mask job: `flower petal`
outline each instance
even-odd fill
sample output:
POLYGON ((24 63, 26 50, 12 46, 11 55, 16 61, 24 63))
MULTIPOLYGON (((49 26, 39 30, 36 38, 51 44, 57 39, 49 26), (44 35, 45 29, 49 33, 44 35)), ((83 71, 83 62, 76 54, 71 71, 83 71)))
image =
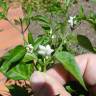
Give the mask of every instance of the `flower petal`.
POLYGON ((51 49, 50 45, 46 45, 46 49, 48 50, 51 49))
POLYGON ((46 52, 41 50, 37 52, 39 53, 38 54, 45 56, 46 54, 46 52))
POLYGON ((39 49, 41 50, 45 50, 46 49, 45 46, 41 45, 39 45, 39 49))
POLYGON ((48 55, 52 55, 50 54, 55 50, 51 49, 49 50, 48 50, 46 54, 48 55))

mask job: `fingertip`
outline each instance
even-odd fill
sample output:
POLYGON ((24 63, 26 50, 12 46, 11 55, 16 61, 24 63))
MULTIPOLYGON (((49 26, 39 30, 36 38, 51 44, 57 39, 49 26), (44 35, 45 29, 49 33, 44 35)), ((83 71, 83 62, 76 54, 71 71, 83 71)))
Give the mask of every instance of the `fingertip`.
POLYGON ((31 76, 30 81, 33 83, 44 83, 45 81, 44 77, 44 73, 37 71, 35 71, 31 76))
POLYGON ((60 82, 59 82, 53 77, 48 74, 41 72, 34 72, 31 77, 30 80, 32 84, 32 87, 33 91, 36 95, 34 96, 46 96, 44 95, 49 96, 54 96, 60 94, 60 96, 71 96, 64 88, 60 82))
POLYGON ((45 82, 44 73, 38 71, 34 71, 36 72, 32 73, 30 80, 32 89, 34 91, 40 90, 44 84, 45 82))

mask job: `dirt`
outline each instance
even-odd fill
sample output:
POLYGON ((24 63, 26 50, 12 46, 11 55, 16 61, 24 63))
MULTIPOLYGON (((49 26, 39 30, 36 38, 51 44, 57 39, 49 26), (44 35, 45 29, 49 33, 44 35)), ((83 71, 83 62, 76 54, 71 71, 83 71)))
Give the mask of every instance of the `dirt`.
MULTIPOLYGON (((75 30, 76 33, 84 35, 88 37, 91 41, 94 47, 96 47, 96 32, 88 22, 82 21, 82 22, 79 27, 78 26, 75 30)), ((75 15, 78 13, 81 5, 81 3, 84 9, 85 14, 87 15, 91 12, 89 11, 94 11, 96 14, 96 3, 90 3, 92 2, 87 3, 89 2, 84 2, 83 0, 79 0, 79 3, 71 7, 73 8, 70 9, 70 13, 69 14, 74 16, 75 15)), ((88 0, 90 1, 92 0, 88 0)))
MULTIPOLYGON (((9 25, 4 21, 3 23, 5 24, 2 24, 2 20, 0 24, 0 28, 1 30, 3 25, 5 31, 4 32, 0 32, 0 49, 1 47, 0 52, 1 57, 9 48, 14 46, 18 44, 19 44, 19 40, 21 43, 20 39, 21 41, 20 36, 20 32, 15 31, 14 29, 10 27, 9 29, 8 27, 9 25), (9 37, 9 32, 11 32, 11 34, 9 37), (5 35, 3 34, 8 33, 5 35), (17 44, 13 43, 16 42, 17 44), (7 30, 11 29, 10 30, 10 31, 7 30), (14 40, 12 39, 13 37, 14 39, 14 40), (6 50, 6 51, 2 51, 5 50, 6 50), (17 37, 17 41, 16 39, 17 37)), ((76 28, 74 32, 78 33, 79 34, 86 35, 91 41, 94 47, 96 47, 96 32, 91 26, 88 22, 82 21, 82 22, 79 27, 76 28)), ((90 3, 89 1, 89 3, 83 0, 78 0, 79 3, 77 4, 75 4, 70 8, 69 12, 69 16, 73 16, 77 14, 81 5, 81 3, 84 9, 85 14, 88 15, 91 9, 92 10, 96 13, 96 3, 90 3)), ((42 33, 42 29, 40 27, 36 22, 32 22, 31 26, 30 27, 31 32, 32 30, 33 36, 34 37, 35 37, 40 34, 42 33)), ((18 11, 14 12, 16 11, 12 12, 9 13, 12 13, 9 17, 12 15, 12 19, 13 17, 18 18, 16 16, 15 17, 13 13, 16 12, 14 13, 16 14, 17 12, 18 11)), ((14 8, 12 5, 13 11, 14 9, 14 8)), ((14 4, 13 4, 14 6, 16 5, 14 4)), ((21 13, 22 15, 22 12, 21 13)))
MULTIPOLYGON (((92 43, 95 48, 96 46, 96 32, 88 22, 82 21, 79 27, 76 28, 74 32, 76 32, 76 33, 84 35, 88 37, 92 43)), ((82 5, 84 9, 85 14, 88 15, 91 10, 95 12, 96 14, 96 3, 88 2, 85 1, 87 0, 78 0, 78 4, 75 4, 70 8, 69 12, 69 16, 73 16, 77 14, 78 14, 81 4, 82 5)), ((39 25, 35 22, 34 21, 30 27, 31 32, 32 31, 34 37, 37 36, 37 35, 42 33, 42 30, 39 25)), ((88 0, 90 1, 92 0, 88 0)))

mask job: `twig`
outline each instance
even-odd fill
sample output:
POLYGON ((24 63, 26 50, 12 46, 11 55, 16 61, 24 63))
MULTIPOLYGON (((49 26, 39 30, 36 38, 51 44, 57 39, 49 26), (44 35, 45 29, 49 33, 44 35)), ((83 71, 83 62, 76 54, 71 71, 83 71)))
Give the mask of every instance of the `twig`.
POLYGON ((27 44, 27 42, 24 35, 23 23, 21 18, 19 19, 20 21, 21 31, 22 37, 24 41, 25 44, 27 44))
POLYGON ((27 29, 28 29, 30 25, 30 20, 29 23, 23 32, 24 33, 25 33, 27 29))
POLYGON ((19 21, 20 20, 21 32, 22 35, 24 35, 23 26, 22 19, 20 17, 19 21))

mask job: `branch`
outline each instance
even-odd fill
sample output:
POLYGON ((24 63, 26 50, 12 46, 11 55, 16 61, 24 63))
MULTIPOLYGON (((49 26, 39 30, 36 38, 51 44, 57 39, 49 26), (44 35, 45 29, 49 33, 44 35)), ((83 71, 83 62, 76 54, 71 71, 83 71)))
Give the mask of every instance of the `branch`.
POLYGON ((28 29, 30 25, 30 20, 29 23, 23 32, 24 33, 25 33, 27 29, 28 29))
POLYGON ((24 34, 23 27, 22 19, 20 17, 20 22, 21 30, 21 34, 25 35, 24 34))

